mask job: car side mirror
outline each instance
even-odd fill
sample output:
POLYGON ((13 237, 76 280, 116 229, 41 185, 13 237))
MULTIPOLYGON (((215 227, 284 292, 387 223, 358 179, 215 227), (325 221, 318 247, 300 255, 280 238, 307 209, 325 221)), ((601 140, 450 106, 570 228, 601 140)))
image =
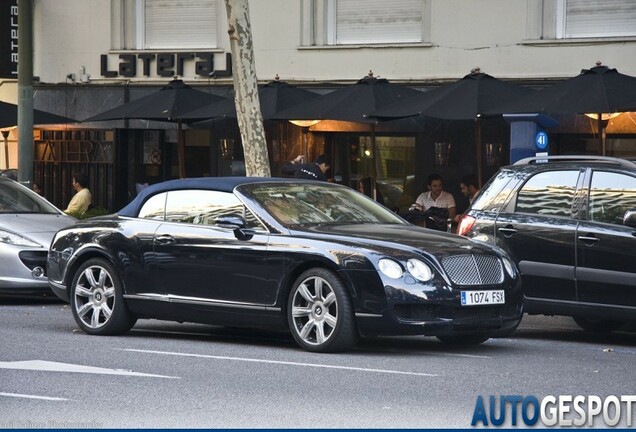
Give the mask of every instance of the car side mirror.
POLYGON ((220 216, 215 219, 215 225, 222 228, 233 229, 235 235, 237 239, 242 240, 248 240, 252 238, 255 234, 254 230, 247 228, 245 219, 241 216, 237 215, 223 215, 225 216, 220 216))
POLYGON ((625 212, 623 218, 623 224, 630 227, 635 228, 636 228, 636 209, 630 209, 625 212))

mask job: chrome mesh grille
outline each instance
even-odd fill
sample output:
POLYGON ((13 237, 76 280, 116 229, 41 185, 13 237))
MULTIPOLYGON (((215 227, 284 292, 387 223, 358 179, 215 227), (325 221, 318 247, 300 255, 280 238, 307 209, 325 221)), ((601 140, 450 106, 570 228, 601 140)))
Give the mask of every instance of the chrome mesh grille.
POLYGON ((458 255, 446 257, 442 259, 442 265, 452 282, 459 285, 489 285, 502 283, 504 279, 503 268, 502 264, 498 257, 492 255, 474 254, 467 254, 465 255, 458 255))

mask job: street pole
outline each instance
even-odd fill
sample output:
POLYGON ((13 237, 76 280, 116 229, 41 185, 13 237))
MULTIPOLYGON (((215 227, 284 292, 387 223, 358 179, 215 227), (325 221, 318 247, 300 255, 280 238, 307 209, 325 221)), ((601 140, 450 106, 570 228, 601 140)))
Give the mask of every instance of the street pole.
POLYGON ((19 0, 18 5, 18 104, 18 181, 30 187, 33 180, 34 172, 33 108, 33 33, 32 29, 33 11, 33 5, 32 0, 19 0))
POLYGON ((248 0, 225 0, 228 21, 228 25, 234 70, 233 76, 235 93, 235 102, 238 122, 242 140, 245 160, 246 175, 267 177, 271 176, 267 147, 259 98, 254 56, 252 35, 249 15, 248 0))

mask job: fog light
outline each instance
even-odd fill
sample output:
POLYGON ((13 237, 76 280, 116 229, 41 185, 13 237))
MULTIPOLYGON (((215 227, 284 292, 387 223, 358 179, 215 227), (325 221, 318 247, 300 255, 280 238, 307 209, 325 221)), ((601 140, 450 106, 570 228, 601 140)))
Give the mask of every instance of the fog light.
POLYGON ((40 266, 36 266, 38 267, 33 268, 32 272, 32 276, 35 278, 40 278, 44 276, 45 272, 44 268, 40 266))

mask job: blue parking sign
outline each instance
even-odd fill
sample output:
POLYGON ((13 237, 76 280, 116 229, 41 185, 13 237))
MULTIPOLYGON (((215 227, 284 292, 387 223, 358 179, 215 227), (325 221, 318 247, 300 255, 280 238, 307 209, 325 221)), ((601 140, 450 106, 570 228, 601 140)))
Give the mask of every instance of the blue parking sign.
POLYGON ((542 131, 538 131, 535 137, 535 144, 538 150, 543 150, 547 149, 549 141, 548 140, 548 136, 546 132, 542 131))

